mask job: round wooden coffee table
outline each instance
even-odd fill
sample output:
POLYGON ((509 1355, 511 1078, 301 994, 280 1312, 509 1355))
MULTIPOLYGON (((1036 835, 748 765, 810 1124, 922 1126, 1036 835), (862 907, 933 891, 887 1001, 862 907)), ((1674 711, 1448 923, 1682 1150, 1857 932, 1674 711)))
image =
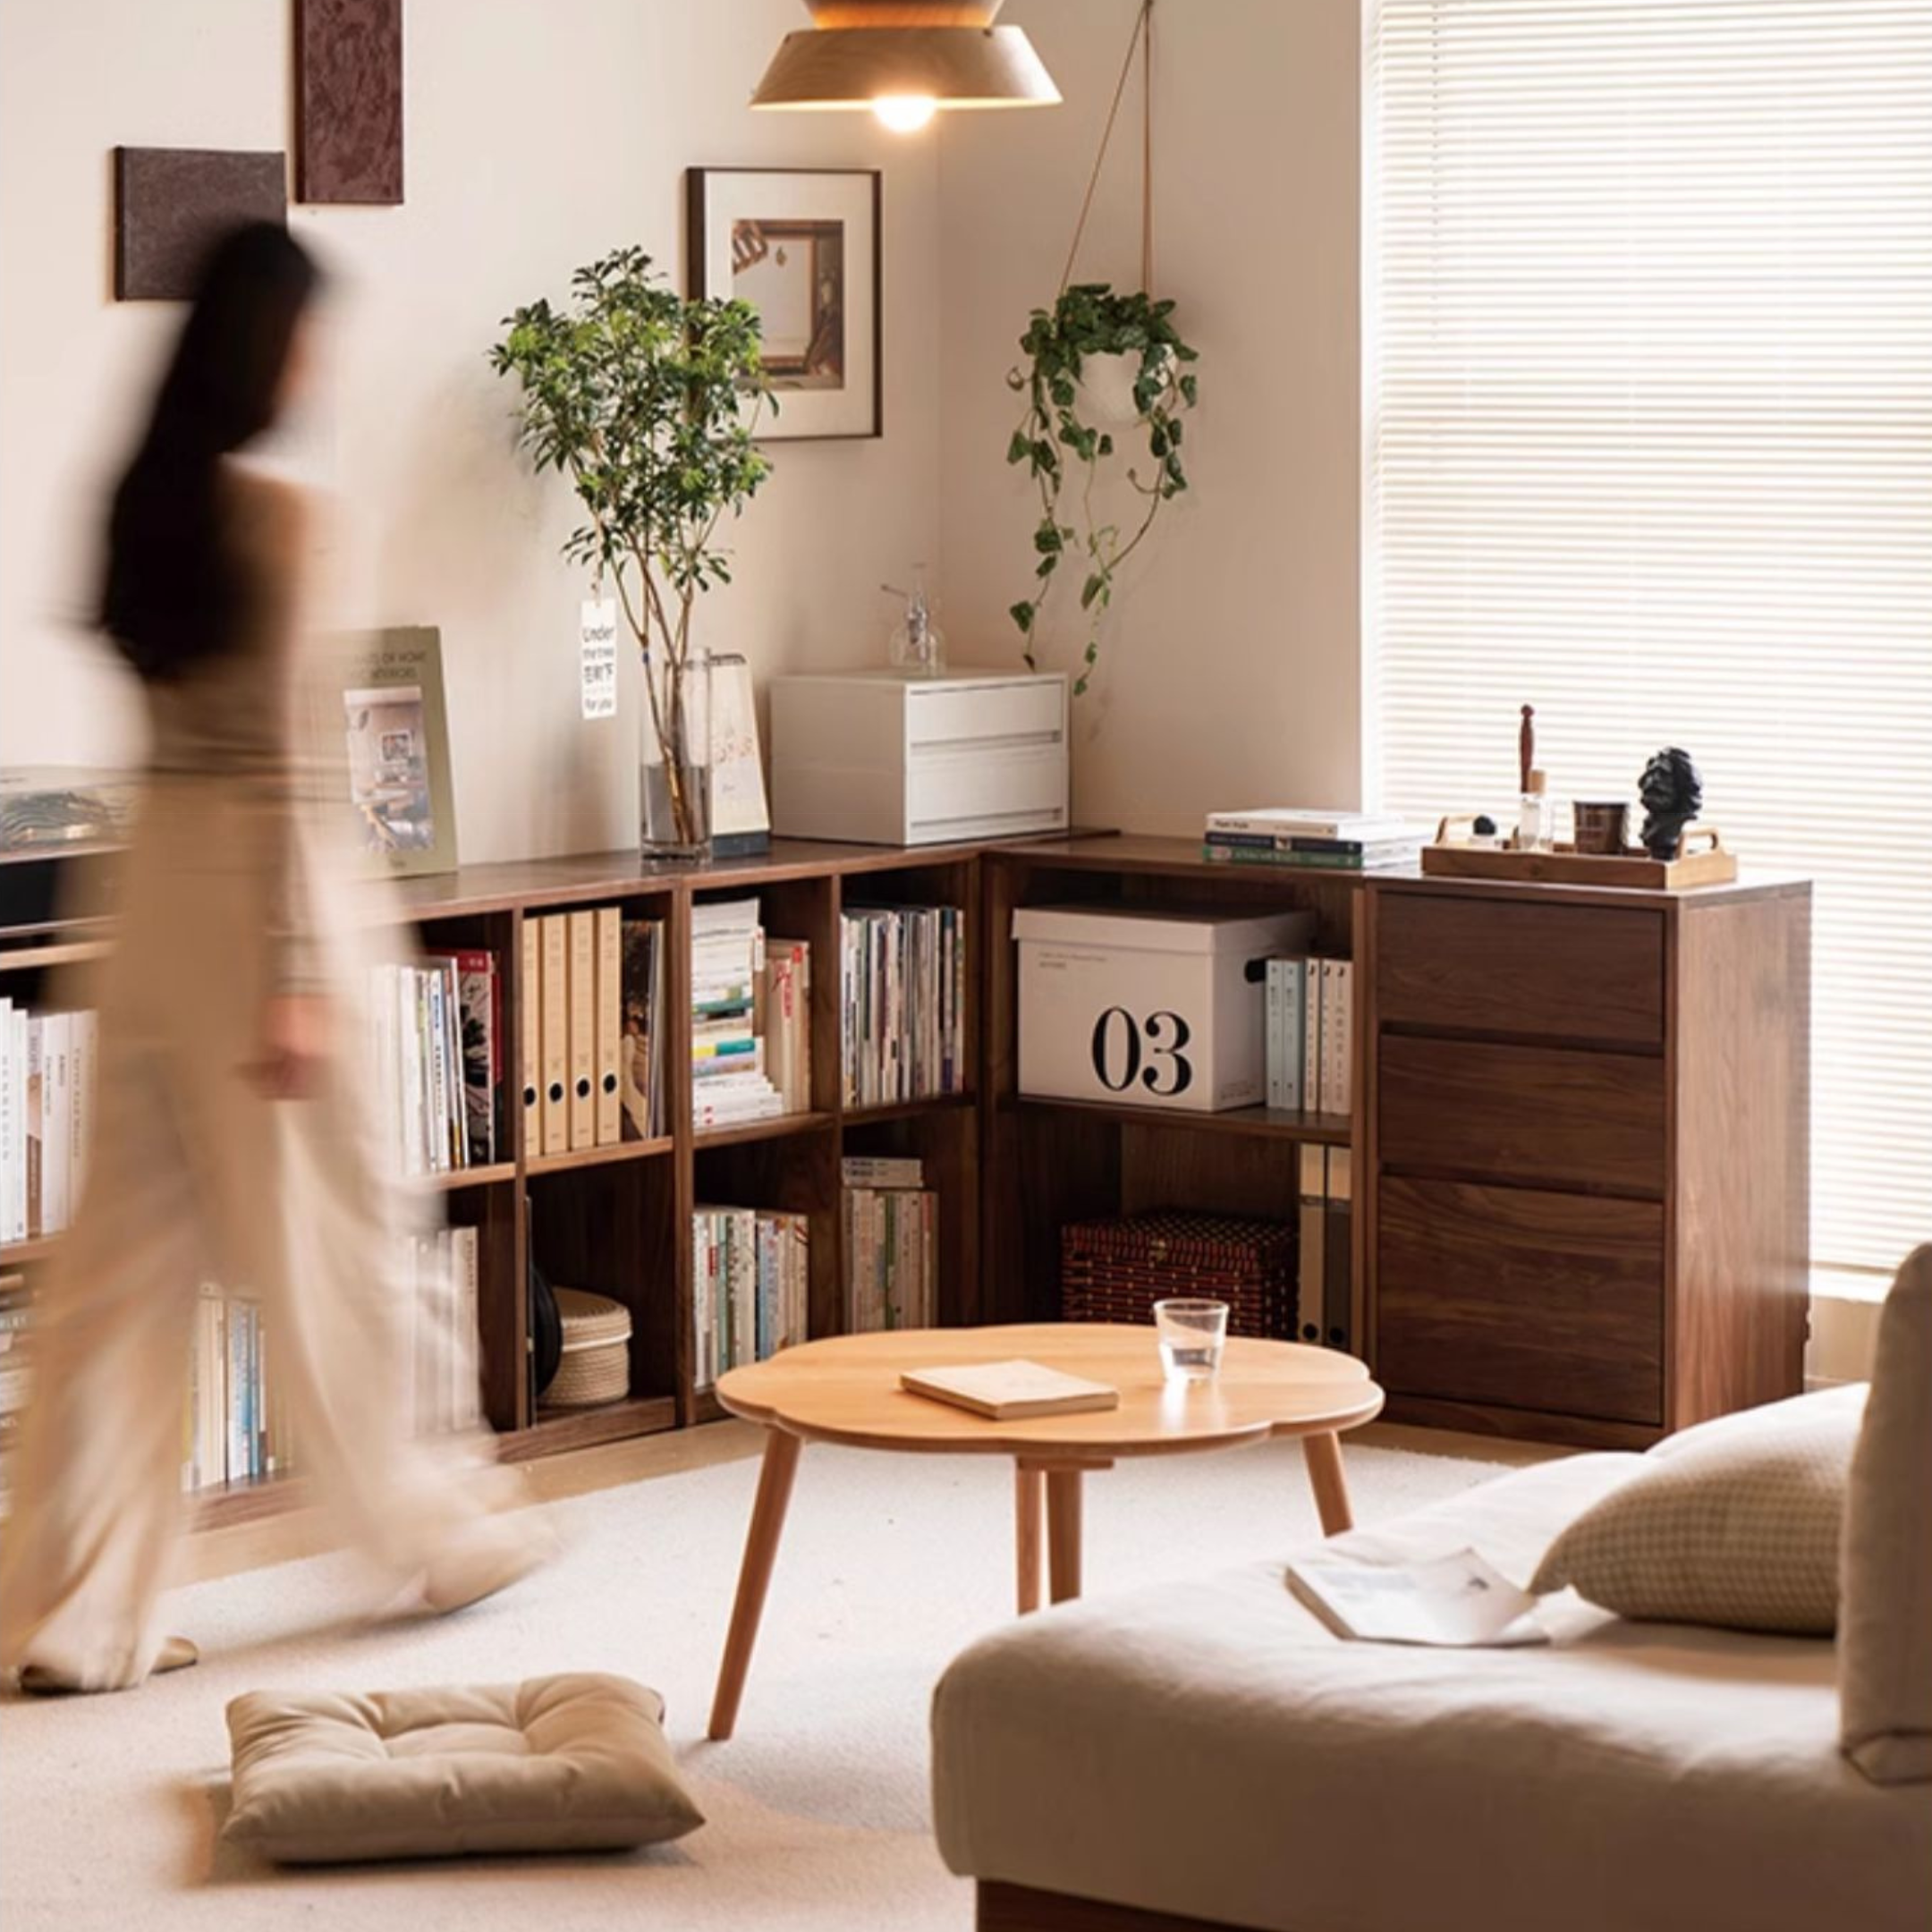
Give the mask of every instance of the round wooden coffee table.
POLYGON ((767 1429, 763 1462, 708 1732, 716 1740, 733 1733, 801 1446, 807 1440, 906 1453, 1010 1455, 1015 1462, 1018 1606, 1022 1614, 1038 1607, 1043 1515, 1051 1597, 1057 1603, 1080 1592, 1081 1478, 1123 1458, 1224 1448, 1279 1436, 1300 1437, 1323 1531, 1332 1535, 1351 1526, 1337 1434, 1372 1419, 1384 1399, 1362 1362, 1332 1351, 1280 1342, 1231 1337, 1214 1380, 1176 1384, 1164 1378, 1152 1326, 1055 1324, 866 1334, 806 1343, 722 1377, 716 1394, 724 1408, 767 1429), (996 1422, 901 1389, 902 1370, 1015 1359, 1026 1359, 1118 1388, 1116 1410, 996 1422))

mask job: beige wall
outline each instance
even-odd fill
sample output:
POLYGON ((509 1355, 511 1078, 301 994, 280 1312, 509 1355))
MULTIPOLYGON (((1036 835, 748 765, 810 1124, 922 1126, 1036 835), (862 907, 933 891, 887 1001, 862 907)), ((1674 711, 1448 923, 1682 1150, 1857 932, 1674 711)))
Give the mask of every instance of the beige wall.
MULTIPOLYGON (((639 241, 677 275, 682 262, 681 171, 691 163, 886 165, 886 436, 884 442, 776 445, 777 472, 741 526, 738 585, 707 600, 714 648, 745 649, 760 673, 875 660, 891 613, 877 585, 936 555, 936 152, 933 140, 896 141, 863 116, 755 116, 742 104, 781 33, 804 21, 792 0, 408 0, 407 204, 397 209, 297 209, 292 221, 340 272, 343 297, 330 374, 331 427, 296 453, 340 493, 339 614, 353 623, 436 623, 444 630, 463 856, 484 859, 626 844, 634 835, 634 722, 580 723, 573 654, 581 579, 555 555, 572 518, 564 485, 530 478, 510 451, 509 389, 484 367, 497 321, 516 301, 563 292, 571 267, 614 244, 639 241)), ((100 490, 174 309, 110 301, 110 151, 114 144, 281 148, 290 140, 288 0, 8 0, 0 8, 0 762, 80 761, 131 749, 123 683, 72 622, 85 606, 100 490)))
MULTIPOLYGON (((1165 0, 1156 13, 1156 292, 1178 299, 1177 320, 1201 352, 1202 404, 1187 428, 1192 484, 1127 569, 1104 642, 1105 669, 1082 707, 1075 763, 1078 816, 1135 830, 1191 833, 1208 809, 1269 801, 1354 803, 1360 784, 1359 0, 1165 0)), ((1003 381, 1030 308, 1053 300, 1137 0, 1010 0, 1004 17, 1026 26, 1069 101, 1060 111, 958 117, 941 148, 943 383, 941 412, 944 622, 981 656, 1013 655, 1018 641, 1003 613, 1027 590, 1036 500, 1021 472, 1000 467, 1018 409, 1003 381)), ((1139 284, 1139 77, 1131 83, 1075 278, 1139 284)), ((1080 640, 1063 607, 1046 661, 1071 666, 1080 640)))

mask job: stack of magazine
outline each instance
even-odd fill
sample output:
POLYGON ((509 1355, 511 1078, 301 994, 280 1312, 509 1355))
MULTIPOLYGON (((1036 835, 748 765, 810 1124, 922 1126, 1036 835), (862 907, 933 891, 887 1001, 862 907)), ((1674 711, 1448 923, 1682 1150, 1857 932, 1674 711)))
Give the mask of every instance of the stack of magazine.
POLYGON ((847 910, 843 915, 842 1005, 843 1104, 849 1106, 882 1105, 963 1091, 967 1085, 964 1044, 966 961, 963 912, 950 906, 909 906, 847 910))
POLYGON ((693 1126, 699 1132, 740 1125, 786 1113, 785 1098, 767 1071, 764 1043, 758 1030, 757 1013, 766 962, 766 940, 758 898, 699 902, 691 912, 691 1046, 693 1126))
POLYGON ((914 1157, 847 1157, 843 1163, 848 1332, 931 1327, 937 1322, 937 1194, 924 1188, 922 1163, 914 1157))
POLYGON ((1424 832, 1395 816, 1309 808, 1280 807, 1209 812, 1204 835, 1203 856, 1218 862, 1360 869, 1381 869, 1414 864, 1427 838, 1424 832))

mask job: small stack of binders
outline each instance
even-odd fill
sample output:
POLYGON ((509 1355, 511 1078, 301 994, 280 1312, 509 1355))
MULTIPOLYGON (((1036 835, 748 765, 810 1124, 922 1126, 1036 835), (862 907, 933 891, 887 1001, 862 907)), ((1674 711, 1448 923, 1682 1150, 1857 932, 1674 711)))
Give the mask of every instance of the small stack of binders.
MULTIPOLYGON (((616 1144, 625 1137, 625 1120, 637 1111, 631 1096, 640 1079, 634 1043, 637 1026, 657 1038, 648 1017, 662 1001, 655 984, 639 988, 626 985, 626 967, 661 977, 660 950, 627 927, 656 928, 657 921, 625 921, 619 907, 606 906, 525 919, 522 929, 522 1002, 520 1024, 525 1148, 530 1156, 554 1157, 616 1144), (633 1004, 642 1016, 633 1027, 633 1004)), ((657 1086, 654 1062, 646 1062, 640 1080, 647 1097, 657 1086)))

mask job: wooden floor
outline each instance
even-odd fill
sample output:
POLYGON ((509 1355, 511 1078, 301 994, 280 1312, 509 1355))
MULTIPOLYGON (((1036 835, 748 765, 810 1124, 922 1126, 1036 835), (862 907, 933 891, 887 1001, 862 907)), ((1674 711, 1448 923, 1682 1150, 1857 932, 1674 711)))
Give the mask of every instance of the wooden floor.
MULTIPOLYGON (((727 1420, 564 1453, 518 1465, 537 1500, 556 1501, 654 1478, 754 1457, 759 1451, 763 1433, 750 1424, 727 1420)), ((204 1531, 189 1538, 182 1556, 182 1582, 206 1580, 322 1553, 333 1544, 326 1522, 314 1510, 294 1509, 283 1515, 204 1531)), ((1343 1445, 1351 1443, 1494 1462, 1499 1468, 1526 1466, 1571 1452, 1547 1445, 1377 1423, 1352 1433, 1343 1445)))

